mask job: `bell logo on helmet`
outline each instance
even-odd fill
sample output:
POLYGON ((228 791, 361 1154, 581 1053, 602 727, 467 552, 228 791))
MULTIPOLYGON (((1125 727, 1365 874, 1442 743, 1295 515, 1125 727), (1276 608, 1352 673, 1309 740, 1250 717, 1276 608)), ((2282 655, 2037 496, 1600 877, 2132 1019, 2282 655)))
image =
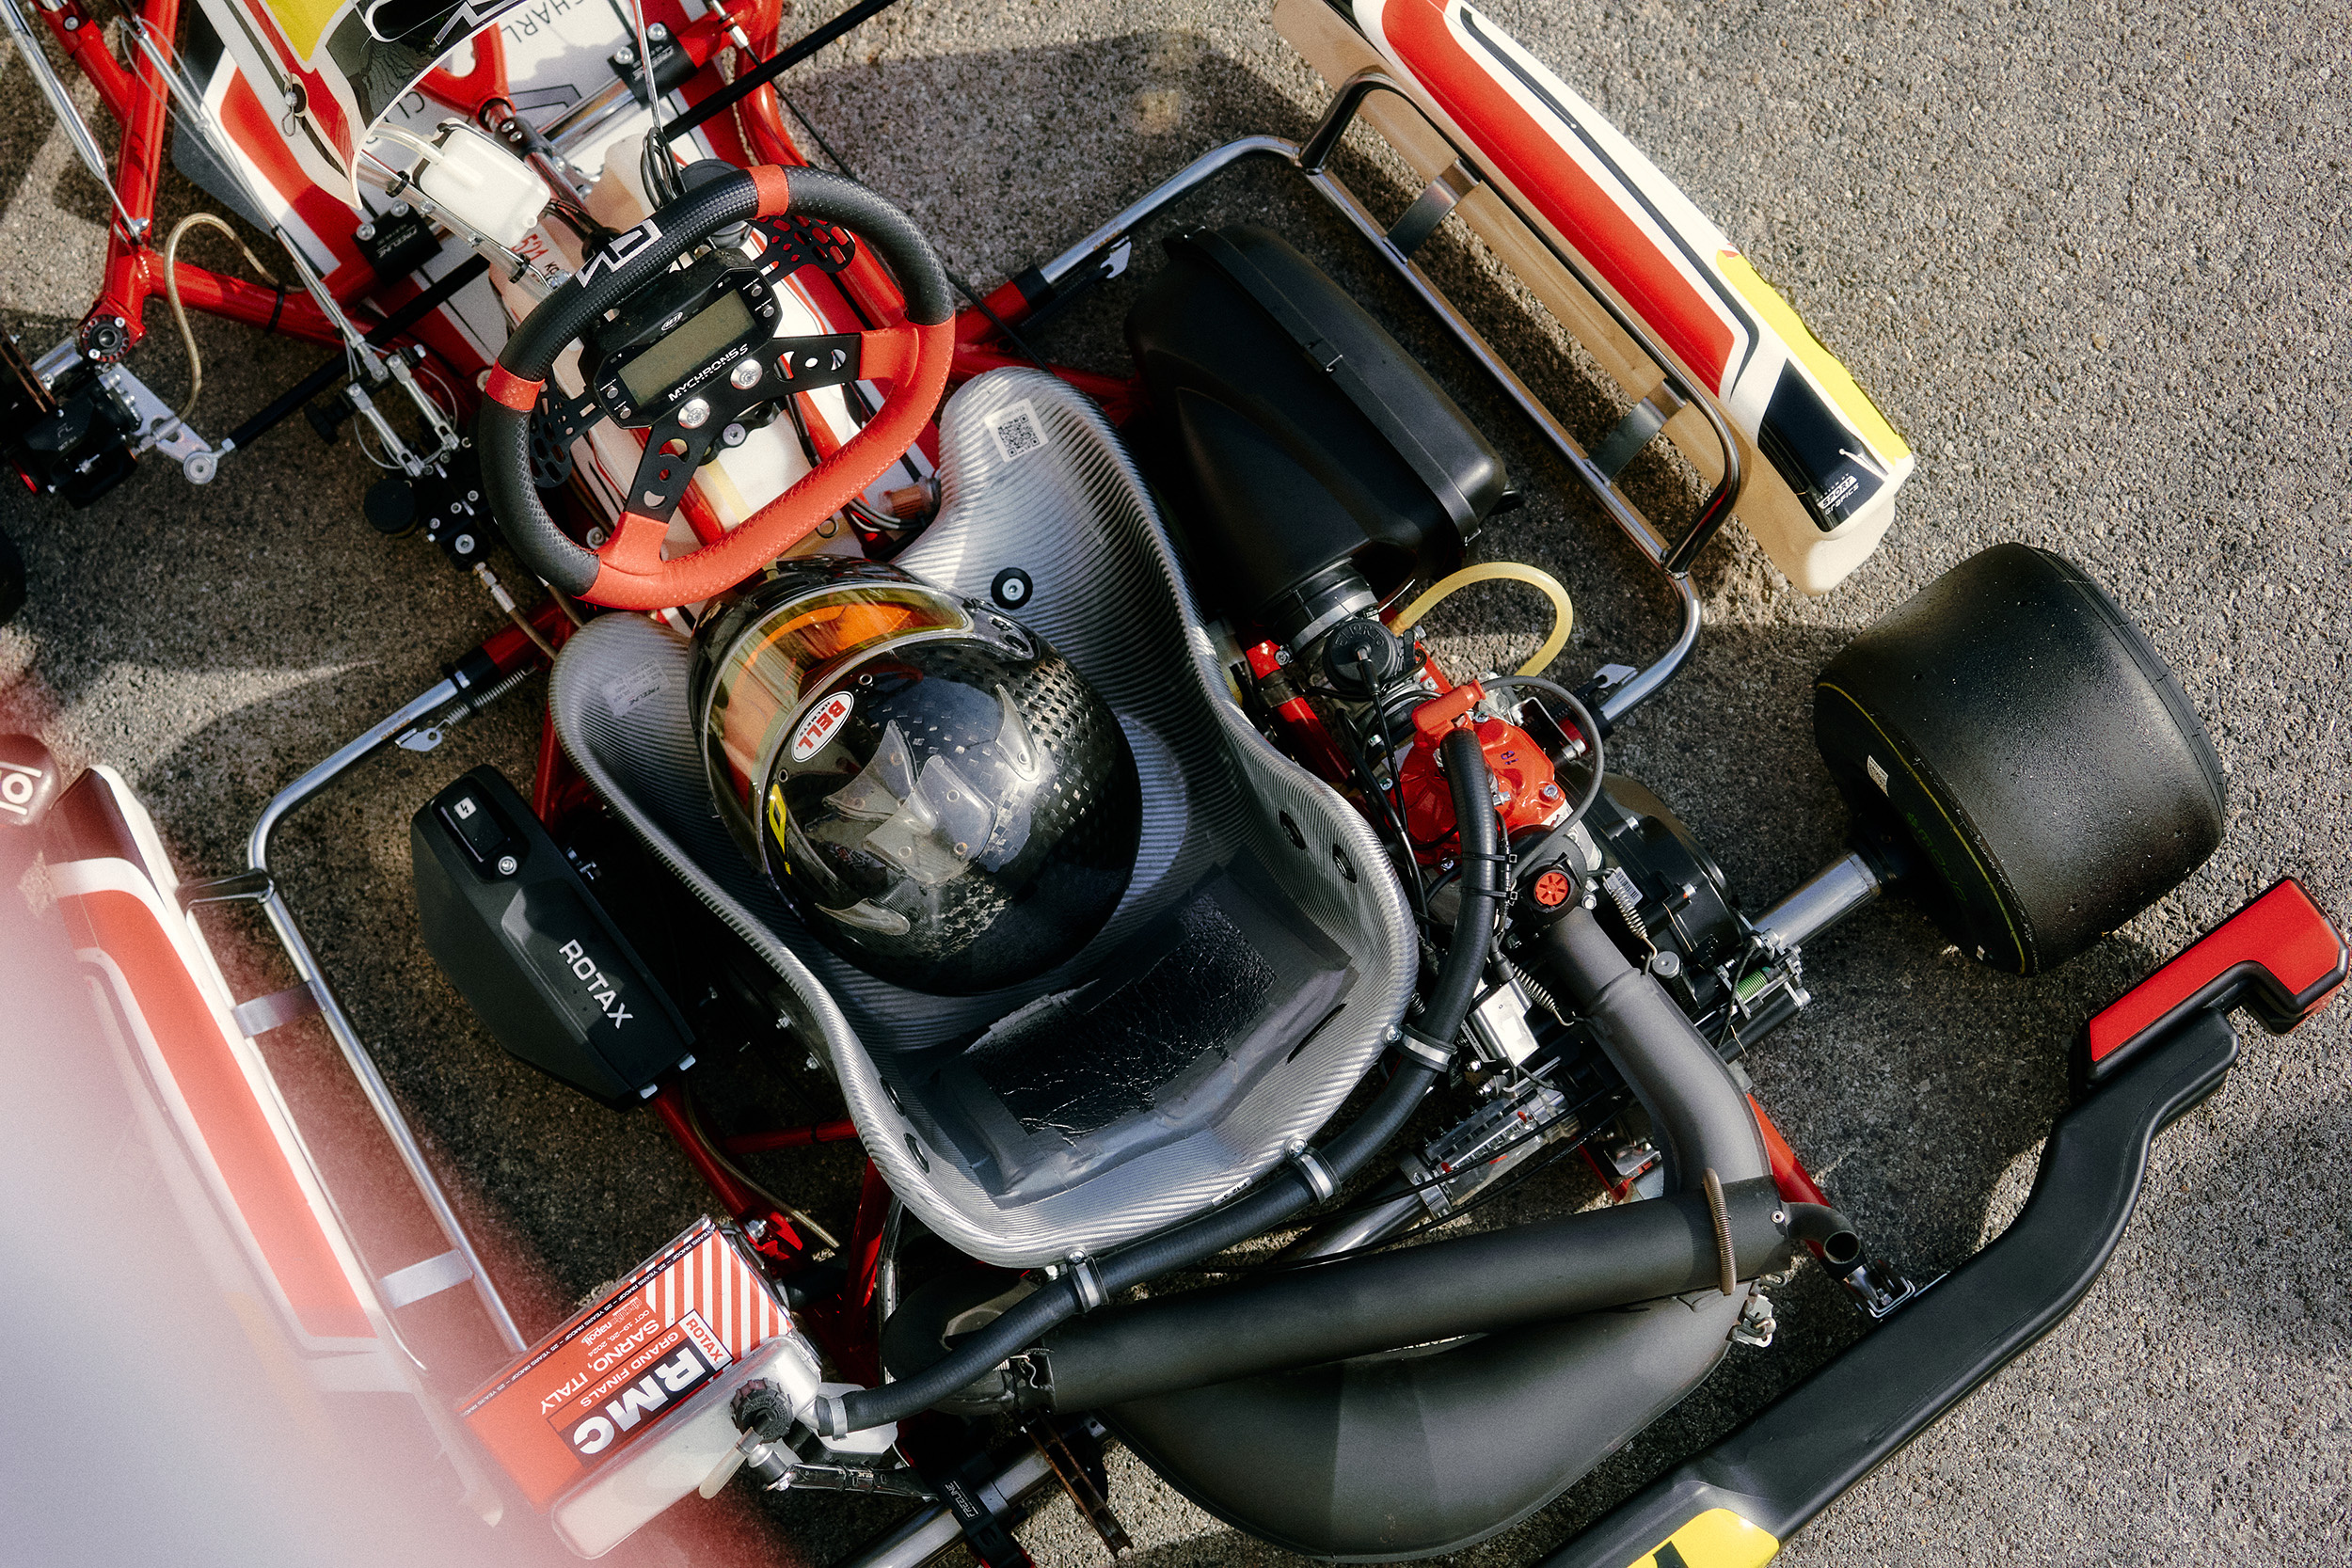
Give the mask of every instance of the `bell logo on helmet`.
POLYGON ((851 693, 845 691, 835 693, 820 704, 803 721, 794 737, 791 748, 791 755, 794 761, 807 761, 831 741, 854 708, 854 699, 851 693))

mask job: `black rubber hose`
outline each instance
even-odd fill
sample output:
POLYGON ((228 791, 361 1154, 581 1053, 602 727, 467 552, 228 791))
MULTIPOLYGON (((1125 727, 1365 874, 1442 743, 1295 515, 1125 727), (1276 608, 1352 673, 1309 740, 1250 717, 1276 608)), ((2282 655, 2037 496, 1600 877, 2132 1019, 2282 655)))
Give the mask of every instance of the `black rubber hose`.
MULTIPOLYGON (((907 1418, 965 1387, 1063 1322, 1101 1303, 1094 1291, 1105 1296, 1233 1245, 1278 1224, 1343 1183, 1398 1132, 1444 1069, 1410 1052, 1365 1113, 1318 1150, 1314 1160, 1329 1177, 1329 1187, 1321 1189, 1300 1162, 1292 1162, 1254 1191, 1216 1210, 1105 1254, 1090 1270, 1066 1275, 1019 1302, 928 1369, 897 1382, 817 1402, 816 1425, 820 1434, 834 1436, 907 1418)), ((1473 732, 1457 728, 1439 744, 1463 842, 1463 894, 1454 934, 1414 1033, 1449 1043, 1458 1035, 1479 988, 1502 900, 1500 841, 1485 755, 1473 732)))
POLYGON ((1786 1205, 1788 1235, 1797 1241, 1819 1245, 1821 1263, 1833 1274, 1846 1275, 1864 1260, 1861 1243, 1847 1218, 1835 1208, 1807 1202, 1792 1202, 1786 1205))
MULTIPOLYGON (((1259 1277, 1250 1281, 1111 1307, 1062 1325, 1045 1338, 1053 1408, 1064 1411, 1098 1409, 1135 1400, 1475 1334, 1488 1334, 1719 1287, 1718 1232, 1706 1196, 1692 1192, 1259 1277)), ((1738 1279, 1752 1279, 1787 1259, 1779 1194, 1769 1176, 1724 1187, 1725 1227, 1738 1279)))
POLYGON ((1537 978, 1591 1022, 1603 1051, 1649 1113, 1677 1190, 1696 1185, 1700 1170, 1710 1165, 1726 1184, 1770 1174, 1769 1161, 1752 1111, 1720 1057, 1655 977, 1634 968, 1587 910, 1574 906, 1523 948, 1520 960, 1537 978))

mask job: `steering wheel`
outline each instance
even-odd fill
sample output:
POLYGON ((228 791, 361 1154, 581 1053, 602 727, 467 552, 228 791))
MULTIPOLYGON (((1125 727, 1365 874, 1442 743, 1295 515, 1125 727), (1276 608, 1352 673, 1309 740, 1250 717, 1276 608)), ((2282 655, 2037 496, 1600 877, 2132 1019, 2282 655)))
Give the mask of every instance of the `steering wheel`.
MULTIPOLYGON (((700 184, 617 239, 540 303, 511 335, 485 384, 476 440, 490 509, 519 558, 546 580, 588 602, 624 610, 657 610, 707 598, 758 571, 863 491, 913 444, 944 391, 953 346, 952 300, 939 259, 901 211, 855 182, 811 167, 772 166, 729 172, 700 184), (596 552, 576 544, 550 518, 532 480, 532 419, 557 356, 680 258, 721 230, 787 214, 849 230, 886 263, 906 300, 906 325, 852 334, 805 338, 767 338, 752 330, 727 375, 711 375, 691 399, 682 387, 663 393, 675 405, 651 418, 644 451, 614 534, 596 552), (863 379, 890 384, 881 411, 842 447, 727 535, 671 560, 660 555, 671 515, 733 412, 797 391, 863 379)), ((596 368, 583 363, 589 396, 558 411, 557 425, 574 434, 612 415, 611 401, 597 402, 596 368)), ((742 290, 755 303, 764 298, 766 285, 753 279, 742 290)))

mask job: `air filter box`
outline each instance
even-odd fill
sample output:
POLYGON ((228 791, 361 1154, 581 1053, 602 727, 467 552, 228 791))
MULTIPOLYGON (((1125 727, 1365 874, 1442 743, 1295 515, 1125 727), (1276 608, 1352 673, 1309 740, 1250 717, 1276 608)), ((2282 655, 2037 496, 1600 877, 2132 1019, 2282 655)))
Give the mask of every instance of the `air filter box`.
POLYGON ((626 1105, 652 1093, 659 1074, 691 1061, 692 1036, 683 1018, 517 791, 494 767, 475 768, 434 798, 412 819, 412 863, 419 913, 426 946, 443 971, 506 1051, 609 1105, 626 1105))
POLYGON ((1414 576, 1439 577, 1460 563, 1465 546, 1509 492, 1502 460, 1449 397, 1370 315, 1313 264, 1269 230, 1239 226, 1188 233, 1168 242, 1168 263, 1129 312, 1126 338, 1152 397, 1143 443, 1154 480, 1169 499, 1186 542, 1196 585, 1216 613, 1279 626, 1286 617, 1275 606, 1338 563, 1347 562, 1381 594, 1414 576))

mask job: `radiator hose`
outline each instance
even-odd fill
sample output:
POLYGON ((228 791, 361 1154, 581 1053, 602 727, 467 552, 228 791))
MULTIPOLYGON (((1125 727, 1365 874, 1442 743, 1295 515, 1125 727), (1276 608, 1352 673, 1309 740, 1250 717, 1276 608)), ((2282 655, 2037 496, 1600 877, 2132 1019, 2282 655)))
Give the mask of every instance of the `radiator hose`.
MULTIPOLYGON (((1307 1160, 1294 1160, 1244 1197, 1158 1234, 1138 1239, 1057 1278, 1016 1304, 924 1370, 894 1383, 818 1400, 813 1423, 820 1435, 836 1436, 910 1418, 962 1389, 1066 1320, 1101 1305, 1119 1291, 1225 1249, 1270 1228, 1343 1184, 1400 1131, 1445 1067, 1410 1051, 1366 1112, 1307 1160)), ((1500 839, 1484 751, 1471 730, 1449 731, 1439 747, 1462 838, 1461 909, 1414 1034, 1451 1047, 1475 998, 1491 948, 1502 895, 1500 839)))

